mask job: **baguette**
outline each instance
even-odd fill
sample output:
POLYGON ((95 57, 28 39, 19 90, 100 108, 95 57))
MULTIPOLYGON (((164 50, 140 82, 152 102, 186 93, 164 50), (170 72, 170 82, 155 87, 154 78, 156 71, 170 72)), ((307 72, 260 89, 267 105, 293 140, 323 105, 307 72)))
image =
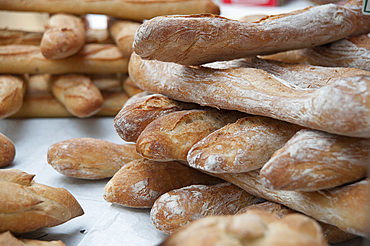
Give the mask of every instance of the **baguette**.
POLYGON ((1 209, 0 218, 0 232, 4 232, 9 231, 13 233, 21 233, 30 232, 43 227, 51 227, 59 225, 83 214, 83 210, 75 198, 64 188, 56 188, 40 184, 33 181, 34 176, 15 169, 2 169, 0 172, 0 184, 2 188, 0 190, 0 205, 1 209))
POLYGON ((140 23, 126 20, 121 20, 113 18, 110 18, 108 22, 108 29, 115 43, 125 58, 129 59, 133 51, 132 45, 134 41, 134 38, 136 31, 140 25, 140 23))
POLYGON ((4 135, 5 134, 0 133, 0 147, 1 145, 0 152, 0 167, 4 167, 10 165, 14 160, 16 152, 16 149, 14 144, 11 139, 4 135))
POLYGON ((4 232, 0 234, 0 245, 7 246, 66 246, 63 242, 59 240, 57 241, 45 241, 33 239, 16 238, 13 234, 8 231, 9 232, 4 232))
POLYGON ((200 219, 192 222, 187 227, 172 234, 159 245, 164 246, 201 246, 205 245, 209 246, 214 245, 249 245, 253 246, 262 245, 284 245, 288 246, 305 245, 327 245, 321 229, 317 222, 307 216, 299 214, 291 214, 280 219, 274 214, 258 210, 251 210, 243 214, 235 215, 212 216, 200 219))
POLYGON ((238 110, 250 114, 270 117, 306 127, 343 135, 358 137, 370 137, 370 127, 369 120, 370 110, 368 106, 370 79, 368 71, 351 68, 327 68, 300 64, 296 65, 280 63, 258 59, 244 59, 216 64, 220 69, 205 67, 189 67, 173 63, 168 63, 156 61, 143 60, 137 55, 133 54, 130 59, 129 68, 130 76, 139 87, 153 93, 160 93, 168 96, 176 100, 197 103, 202 105, 232 110, 238 110))
POLYGON ((276 150, 280 149, 301 127, 296 125, 266 117, 254 116, 248 116, 237 121, 237 122, 229 124, 213 132, 192 146, 187 155, 187 161, 191 167, 213 173, 235 173, 246 172, 251 170, 260 169, 269 160, 276 150))
POLYGON ((81 75, 75 74, 70 74, 68 75, 52 76, 51 81, 51 89, 54 95, 66 108, 71 114, 77 117, 81 118, 85 118, 90 117, 96 114, 102 107, 104 99, 100 91, 97 87, 88 76, 81 75))
POLYGON ((48 59, 60 59, 64 58, 69 57, 75 54, 82 48, 85 43, 86 30, 84 21, 79 17, 67 14, 63 14, 59 13, 51 16, 47 21, 45 25, 45 30, 40 44, 40 48, 42 55, 48 59))
POLYGON ((79 15, 92 14, 101 14, 129 20, 141 21, 152 18, 156 16, 168 14, 183 14, 206 13, 220 14, 219 7, 210 0, 169 0, 157 1, 143 0, 139 1, 123 0, 100 0, 96 1, 80 0, 53 0, 55 1, 41 0, 26 1, 20 0, 1 0, 0 5, 2 10, 39 12, 56 13, 67 13, 79 15))
MULTIPOLYGON (((248 205, 237 212, 237 214, 244 213, 248 211, 249 210, 260 210, 267 211, 276 215, 280 218, 281 218, 289 214, 297 213, 297 212, 287 207, 277 203, 267 201, 265 202, 248 205)), ((344 232, 336 227, 325 223, 318 222, 320 225, 323 231, 325 238, 326 239, 328 243, 338 243, 346 241, 355 237, 354 235, 344 232)))
POLYGON ((19 111, 22 106, 25 92, 26 88, 24 81, 21 77, 9 75, 0 75, 0 119, 8 117, 14 114, 19 111))
POLYGON ((370 160, 369 155, 370 144, 368 139, 345 137, 307 129, 297 132, 281 149, 277 150, 271 158, 263 167, 260 173, 260 177, 264 185, 270 189, 279 190, 310 191, 315 191, 325 189, 332 188, 357 181, 366 177, 368 164, 370 160))
POLYGON ((263 59, 269 59, 289 63, 305 63, 315 65, 333 67, 352 67, 370 71, 370 34, 366 34, 354 37, 348 37, 329 44, 303 49, 288 51, 266 56, 262 56, 263 59))
POLYGON ((124 79, 122 83, 123 89, 128 96, 131 97, 142 92, 144 92, 144 90, 140 89, 132 80, 129 76, 125 79, 124 79))
POLYGON ((158 198, 151 209, 150 213, 150 217, 153 224, 157 229, 167 234, 171 234, 179 230, 184 227, 192 221, 208 216, 223 215, 229 215, 237 213, 241 209, 248 205, 264 201, 264 200, 258 197, 252 196, 240 188, 229 183, 222 183, 214 185, 193 185, 167 192, 158 198))
POLYGON ((114 126, 116 131, 120 137, 124 140, 128 142, 136 142, 138 137, 145 128, 150 123, 154 120, 160 117, 174 112, 192 108, 193 107, 197 107, 193 104, 189 104, 173 100, 163 95, 157 94, 141 94, 134 98, 135 102, 132 101, 125 104, 119 112, 114 119, 114 126))
POLYGON ((259 172, 258 170, 240 174, 217 174, 218 177, 240 187, 249 193, 286 206, 309 216, 319 221, 336 226, 341 230, 354 235, 368 237, 370 236, 370 229, 368 223, 368 208, 369 180, 367 179, 351 184, 331 189, 314 192, 287 191, 281 190, 274 190, 266 188, 259 177, 259 172))
POLYGON ((151 208, 156 200, 163 194, 171 190, 195 184, 215 184, 221 182, 219 179, 200 172, 177 162, 157 162, 145 159, 139 159, 130 162, 121 168, 110 180, 104 188, 104 199, 108 202, 118 204, 129 207, 142 208, 151 208))
POLYGON ((234 111, 210 110, 195 109, 193 110, 185 110, 171 113, 158 118, 147 125, 147 126, 140 134, 136 142, 136 150, 144 157, 152 160, 165 161, 177 160, 186 162, 188 152, 193 145, 214 131, 224 126, 229 123, 233 122, 245 115, 245 114, 234 111))
POLYGON ((14 45, 0 46, 0 73, 29 74, 35 74, 46 73, 53 74, 76 73, 89 73, 96 74, 107 73, 128 73, 128 60, 123 57, 117 47, 111 44, 86 44, 77 54, 63 59, 53 60, 47 59, 42 55, 39 46, 23 45, 14 45))
POLYGON ((363 0, 354 0, 343 6, 332 4, 321 5, 265 18, 257 22, 241 22, 214 15, 160 16, 143 23, 137 31, 134 42, 134 51, 143 59, 157 60, 167 62, 173 62, 185 65, 198 65, 217 61, 230 60, 250 56, 270 54, 288 50, 311 47, 328 43, 350 36, 355 36, 370 32, 370 16, 364 15, 361 11, 363 0))
POLYGON ((47 161, 55 170, 64 175, 77 178, 94 180, 97 179, 111 178, 122 166, 136 159, 142 158, 136 151, 134 144, 116 144, 105 140, 90 138, 73 138, 53 144, 49 147, 47 153, 47 161))

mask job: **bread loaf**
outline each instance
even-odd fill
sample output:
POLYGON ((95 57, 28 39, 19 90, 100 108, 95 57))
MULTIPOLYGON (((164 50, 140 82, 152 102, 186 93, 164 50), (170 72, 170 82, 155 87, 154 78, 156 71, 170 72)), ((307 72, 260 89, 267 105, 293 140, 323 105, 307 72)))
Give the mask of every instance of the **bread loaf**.
POLYGON ((14 144, 11 139, 4 135, 5 134, 0 133, 0 167, 4 167, 10 165, 13 161, 15 157, 16 151, 15 145, 14 144))
POLYGON ((22 78, 18 76, 8 75, 0 75, 0 119, 5 118, 16 113, 22 107, 24 95, 25 93, 26 87, 22 78))
POLYGON ((0 202, 0 232, 4 232, 9 231, 15 233, 23 233, 33 231, 40 228, 57 226, 83 214, 83 210, 75 198, 64 188, 56 188, 40 184, 33 181, 34 176, 15 169, 1 169, 0 172, 0 202))
POLYGON ((240 187, 252 195, 258 196, 270 201, 282 204, 292 209, 300 212, 322 222, 333 225, 346 232, 356 235, 369 237, 370 231, 367 218, 368 212, 368 208, 369 180, 367 179, 351 184, 331 189, 314 192, 304 192, 294 191, 274 190, 266 188, 259 177, 259 171, 250 171, 250 172, 239 174, 217 174, 217 176, 240 187))
POLYGON ((210 0, 177 0, 149 1, 111 0, 100 0, 96 1, 82 0, 56 0, 52 1, 44 0, 36 0, 24 2, 23 0, 1 0, 0 3, 1 9, 6 10, 39 12, 56 13, 67 13, 80 15, 89 14, 100 14, 117 17, 117 18, 140 21, 152 18, 156 16, 168 14, 182 14, 205 13, 212 13, 219 14, 220 11, 218 6, 210 0))
POLYGON ((82 48, 85 43, 86 30, 85 25, 82 19, 76 16, 67 14, 57 13, 59 14, 52 15, 47 21, 45 25, 45 30, 43 34, 40 46, 41 53, 48 59, 60 59, 65 58, 71 56, 75 54, 82 48))
POLYGON ((0 73, 4 73, 25 74, 25 73, 34 74, 46 73, 53 74, 76 73, 91 73, 95 74, 120 73, 127 73, 128 65, 128 60, 123 57, 117 47, 112 44, 86 44, 76 55, 62 59, 54 60, 46 59, 42 54, 38 46, 26 45, 14 45, 0 46, 0 73))
POLYGON ((187 162, 187 156, 188 152, 193 145, 214 131, 226 125, 233 122, 246 115, 242 113, 234 111, 218 110, 195 109, 193 110, 185 110, 171 113, 158 118, 147 125, 145 129, 140 134, 136 142, 136 149, 143 157, 154 160, 161 161, 168 161, 175 160, 187 162))
POLYGON ((169 191, 194 184, 215 184, 221 182, 219 179, 203 173, 177 162, 160 162, 144 159, 138 159, 127 164, 120 169, 107 184, 104 189, 104 199, 109 202, 129 207, 150 208, 161 195, 169 191))
POLYGON ((99 179, 110 178, 123 166, 136 159, 142 158, 136 151, 134 144, 118 144, 100 139, 88 138, 72 138, 54 144, 49 147, 47 153, 47 162, 57 171, 67 176, 85 179, 99 179))
POLYGON ((229 183, 221 183, 214 185, 192 185, 165 193, 156 200, 150 212, 150 217, 153 224, 157 229, 165 233, 170 234, 183 228, 192 221, 208 216, 221 215, 228 215, 237 213, 239 210, 248 205, 264 201, 263 199, 250 195, 240 188, 229 183))
MULTIPOLYGON (((249 210, 261 210, 269 212, 274 214, 281 218, 289 214, 297 213, 297 212, 287 207, 277 203, 267 201, 265 202, 248 205, 237 212, 237 214, 244 213, 248 211, 249 210)), ((354 235, 344 232, 336 227, 325 223, 318 222, 322 229, 325 237, 328 243, 338 243, 346 241, 355 237, 354 235)))
POLYGON ((140 89, 132 80, 129 76, 122 82, 123 90, 126 92, 129 97, 131 97, 144 91, 145 90, 140 89))
POLYGON ((187 227, 172 234, 159 245, 164 246, 186 246, 221 245, 286 245, 318 245, 327 245, 321 229, 317 222, 306 216, 299 214, 291 214, 280 219, 275 215, 265 211, 251 210, 245 213, 237 215, 211 216, 191 222, 187 227))
POLYGON ((245 59, 212 65, 219 68, 195 67, 188 67, 173 63, 144 60, 140 59, 137 55, 133 55, 130 60, 129 68, 131 77, 139 87, 150 92, 164 94, 176 100, 196 103, 224 109, 237 110, 250 114, 266 116, 306 127, 330 132, 342 135, 370 138, 369 110, 367 101, 369 97, 369 72, 362 70, 350 68, 329 68, 306 65, 291 65, 255 59, 245 59))
POLYGON ((115 117, 114 120, 114 126, 116 131, 120 137, 124 140, 128 142, 135 142, 141 133, 149 123, 158 118, 165 115, 169 114, 173 112, 197 107, 193 104, 189 104, 170 99, 170 98, 163 95, 157 94, 141 94, 136 97, 132 98, 129 102, 126 103, 115 117))
POLYGON ((35 239, 31 239, 17 238, 11 233, 8 231, 9 232, 4 232, 0 234, 0 245, 2 245, 7 246, 5 245, 14 246, 65 246, 65 244, 61 241, 60 240, 56 241, 44 241, 35 239))
POLYGON ((313 191, 337 187, 347 183, 351 183, 367 176, 370 144, 369 139, 354 138, 335 135, 313 130, 306 129, 298 132, 280 149, 276 151, 269 161, 261 169, 260 176, 263 183, 267 188, 278 190, 313 191))
POLYGON ((289 50, 311 47, 328 43, 350 36, 354 36, 370 32, 370 16, 363 14, 361 10, 363 0, 354 0, 344 6, 330 4, 315 6, 283 14, 268 17, 256 22, 241 22, 214 15, 160 16, 152 19, 142 24, 135 35, 134 50, 142 59, 153 59, 166 62, 173 62, 185 65, 198 65, 218 61, 229 60, 251 56, 269 54, 289 50))
POLYGON ((266 117, 256 116, 248 116, 237 121, 237 122, 228 124, 210 134, 192 146, 187 155, 187 161, 191 167, 213 173, 231 173, 246 172, 252 170, 259 169, 270 159, 274 152, 283 146, 301 127, 296 125, 266 117))
POLYGON ((77 117, 81 118, 85 118, 90 117, 96 114, 102 107, 104 99, 100 91, 97 87, 88 76, 75 74, 70 74, 66 75, 53 76, 51 79, 51 89, 54 95, 66 108, 71 114, 77 117))

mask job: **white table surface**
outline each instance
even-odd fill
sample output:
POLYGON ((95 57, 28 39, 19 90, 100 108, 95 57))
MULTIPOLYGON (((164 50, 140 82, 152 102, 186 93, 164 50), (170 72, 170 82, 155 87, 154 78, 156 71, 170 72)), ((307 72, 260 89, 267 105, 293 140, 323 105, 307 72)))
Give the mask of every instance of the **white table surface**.
MULTIPOLYGON (((67 246, 116 245, 123 245, 127 246, 134 245, 147 246, 156 245, 164 239, 165 235, 154 228, 150 221, 148 209, 132 209, 110 204, 103 199, 103 189, 108 180, 90 181, 67 177, 55 171, 47 162, 46 158, 48 148, 53 144, 67 139, 79 137, 90 137, 118 143, 123 143, 113 127, 113 117, 84 119, 70 118, 48 119, 0 119, 0 132, 9 137, 14 143, 16 147, 16 156, 13 164, 8 168, 15 168, 32 174, 36 174, 35 181, 49 186, 66 188, 79 202, 84 210, 85 214, 53 228, 45 228, 23 235, 29 238, 40 238, 46 240, 62 240, 67 246)), ((236 19, 249 14, 276 14, 298 9, 309 6, 309 1, 289 1, 284 7, 253 7, 229 6, 221 5, 221 15, 236 19)), ((360 239, 344 245, 361 245, 360 239)), ((105 26, 99 21, 93 25, 105 26)))

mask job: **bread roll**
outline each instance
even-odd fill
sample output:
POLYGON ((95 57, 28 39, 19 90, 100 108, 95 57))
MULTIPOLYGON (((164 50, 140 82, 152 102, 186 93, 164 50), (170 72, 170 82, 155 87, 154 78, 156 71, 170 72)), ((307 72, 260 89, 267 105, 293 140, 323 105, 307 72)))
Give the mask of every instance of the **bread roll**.
POLYGON ((4 73, 25 74, 25 73, 34 74, 46 73, 53 74, 76 73, 91 73, 95 74, 108 73, 127 73, 128 65, 128 60, 123 57, 117 47, 111 44, 86 44, 76 55, 62 59, 54 60, 46 59, 42 54, 38 46, 24 45, 14 45, 0 46, 0 73, 4 73))
POLYGON ((219 14, 220 11, 218 6, 210 0, 180 0, 146 1, 114 0, 99 0, 95 1, 83 0, 56 0, 52 1, 44 0, 36 0, 24 2, 23 0, 1 0, 0 5, 3 10, 40 12, 55 13, 67 13, 80 15, 89 14, 99 14, 111 16, 124 19, 140 21, 152 18, 156 16, 170 14, 183 14, 206 13, 212 13, 219 14))
POLYGON ((192 146, 187 155, 187 161, 191 167, 213 173, 232 173, 245 172, 261 168, 271 157, 275 151, 282 147, 301 127, 285 122, 266 117, 254 116, 248 116, 237 121, 237 122, 228 124, 210 134, 192 146))
POLYGON ((175 246, 231 245, 287 245, 317 245, 327 245, 321 229, 317 222, 306 216, 299 214, 291 214, 280 219, 275 215, 265 211, 251 210, 245 213, 237 215, 211 216, 194 221, 183 229, 172 234, 159 245, 164 246, 175 246))
POLYGON ((51 227, 59 225, 84 214, 83 210, 75 198, 64 188, 56 188, 40 184, 33 181, 34 176, 15 169, 1 169, 0 172, 0 202, 0 232, 4 232, 9 231, 15 233, 21 233, 30 232, 43 227, 51 227))
POLYGON ((49 147, 47 153, 47 162, 57 171, 67 176, 85 179, 99 179, 110 178, 123 166, 136 159, 142 158, 136 151, 134 144, 118 144, 100 139, 88 138, 72 138, 54 144, 49 147))
POLYGON ((368 166, 370 159, 369 155, 370 143, 368 139, 345 137, 306 129, 298 132, 280 149, 276 151, 268 162, 261 169, 260 176, 263 183, 267 188, 278 190, 313 191, 332 188, 359 180, 367 176, 368 166))
POLYGON ((111 35, 115 42, 115 43, 125 58, 129 59, 133 51, 132 44, 133 46, 134 38, 136 31, 140 25, 140 23, 126 20, 122 20, 113 18, 110 18, 108 24, 108 28, 111 35))
POLYGON ((65 58, 71 56, 75 54, 82 48, 85 43, 86 30, 85 29, 85 24, 82 19, 76 16, 67 14, 57 13, 59 14, 52 15, 47 21, 45 25, 45 30, 40 44, 41 54, 48 59, 60 59, 65 58))
POLYGON ((14 114, 19 111, 22 106, 25 92, 26 88, 24 81, 21 77, 9 75, 0 75, 0 119, 8 117, 14 114))
POLYGON ((9 232, 4 232, 0 234, 0 245, 2 245, 7 246, 5 245, 14 246, 65 246, 65 244, 61 241, 60 240, 56 241, 45 241, 33 239, 16 238, 13 234, 8 231, 9 232))
POLYGON ((129 97, 131 97, 135 95, 144 91, 144 90, 141 89, 134 83, 130 77, 127 77, 122 83, 123 89, 129 97))
POLYGON ((134 98, 124 105, 114 119, 114 126, 116 131, 120 137, 124 140, 128 142, 136 142, 138 137, 145 128, 150 123, 154 120, 162 116, 169 114, 173 112, 179 111, 196 107, 197 106, 193 104, 189 104, 177 101, 163 95, 157 94, 149 94, 143 95, 134 98), (135 99, 135 102, 131 101, 135 99))
POLYGON ((11 139, 4 135, 5 134, 0 133, 0 167, 4 167, 10 165, 13 161, 15 157, 16 153, 16 149, 14 144, 11 139))
POLYGON ((283 14, 272 16, 262 19, 258 22, 241 22, 214 15, 160 16, 143 23, 137 31, 134 43, 134 51, 143 59, 157 60, 167 62, 173 62, 185 65, 198 65, 218 61, 229 60, 251 56, 269 54, 289 50, 311 47, 328 43, 350 36, 354 36, 370 32, 370 16, 363 14, 361 10, 363 0, 354 0, 344 6, 330 4, 315 6, 283 14))
POLYGON ((346 232, 356 235, 369 237, 370 231, 367 218, 368 214, 368 208, 369 180, 367 179, 351 184, 331 189, 314 192, 304 192, 294 191, 274 190, 266 188, 259 177, 259 171, 251 171, 251 172, 239 174, 217 174, 217 176, 240 187, 252 195, 258 196, 270 201, 282 204, 292 209, 300 212, 322 222, 333 225, 346 232))
POLYGON ((306 127, 325 131, 337 134, 358 137, 370 137, 369 119, 370 111, 367 101, 369 97, 369 72, 362 70, 350 68, 329 68, 306 65, 291 65, 255 59, 244 59, 212 65, 219 68, 193 67, 183 66, 179 64, 145 60, 140 59, 137 55, 133 55, 130 60, 129 68, 131 77, 139 87, 153 93, 159 93, 164 94, 176 100, 196 103, 203 105, 225 109, 236 110, 251 114, 271 117, 306 127))
POLYGON ((248 205, 264 201, 263 199, 250 195, 240 188, 229 183, 222 183, 214 185, 193 185, 170 191, 164 194, 157 199, 151 209, 150 214, 151 221, 157 229, 165 233, 170 234, 181 229, 192 221, 208 216, 221 215, 228 215, 237 213, 239 210, 248 205))
POLYGON ((154 160, 161 161, 168 161, 175 160, 187 162, 187 156, 188 152, 193 145, 214 131, 226 125, 233 122, 246 115, 239 112, 233 111, 211 110, 193 109, 195 110, 185 110, 171 113, 158 118, 147 125, 147 126, 140 134, 136 142, 136 149, 143 157, 154 160))
POLYGON ((152 207, 155 201, 163 194, 169 191, 194 184, 215 184, 221 182, 219 179, 200 172, 177 162, 158 162, 145 159, 139 159, 131 162, 121 168, 106 185, 104 189, 104 199, 109 202, 129 207, 146 208, 152 207))
POLYGON ((53 94, 66 108, 71 114, 77 117, 81 118, 85 118, 90 117, 96 114, 102 107, 104 99, 100 91, 97 87, 88 76, 75 74, 67 74, 69 75, 52 76, 51 89, 53 94))
MULTIPOLYGON (((297 212, 287 207, 277 203, 267 201, 265 202, 248 205, 237 212, 237 214, 244 213, 250 210, 261 210, 269 212, 274 214, 281 218, 289 214, 297 213, 297 212)), ((354 235, 344 232, 336 227, 328 224, 319 222, 319 224, 321 227, 323 231, 325 238, 326 239, 328 243, 338 243, 346 241, 355 237, 354 235)))

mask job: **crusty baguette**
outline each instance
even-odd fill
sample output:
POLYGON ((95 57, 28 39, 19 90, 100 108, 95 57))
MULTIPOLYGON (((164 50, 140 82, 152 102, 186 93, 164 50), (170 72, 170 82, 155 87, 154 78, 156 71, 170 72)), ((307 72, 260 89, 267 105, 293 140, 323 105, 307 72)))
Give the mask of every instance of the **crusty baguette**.
POLYGON ((15 233, 23 233, 33 231, 42 227, 51 227, 59 225, 68 221, 84 213, 81 207, 75 198, 65 188, 56 188, 40 184, 33 181, 34 176, 15 169, 0 169, 0 184, 2 188, 0 190, 0 232, 4 232, 9 231, 15 233))
POLYGON ((85 118, 90 117, 96 114, 102 107, 104 99, 99 89, 92 81, 88 76, 76 74, 70 74, 64 75, 52 76, 51 81, 51 89, 54 95, 66 108, 71 114, 77 117, 81 118, 85 118))
POLYGON ((100 139, 88 138, 72 138, 54 144, 49 147, 47 153, 47 162, 57 171, 67 176, 85 179, 99 179, 110 178, 124 165, 136 159, 142 158, 136 151, 135 144, 118 144, 100 139))
POLYGON ((120 137, 124 140, 128 142, 136 142, 139 136, 149 123, 158 118, 176 111, 180 111, 186 109, 195 108, 197 105, 177 101, 163 95, 159 94, 141 94, 136 97, 132 97, 129 102, 126 103, 115 117, 114 120, 114 126, 116 131, 120 137))
POLYGON ((291 65, 257 59, 243 59, 230 62, 219 63, 214 65, 226 69, 215 69, 204 67, 189 67, 177 64, 157 61, 143 60, 137 55, 133 54, 130 58, 129 69, 130 76, 139 87, 151 92, 164 94, 176 100, 191 102, 203 105, 226 109, 237 110, 250 114, 266 116, 311 128, 349 136, 370 137, 370 110, 369 106, 370 77, 368 71, 351 68, 330 68, 313 66, 301 64, 291 65))
POLYGON ((128 60, 123 57, 117 47, 112 44, 86 44, 76 55, 62 59, 54 60, 46 59, 41 53, 39 46, 23 45, 14 45, 0 46, 0 73, 6 73, 23 74, 27 73, 31 74, 44 73, 54 74, 73 73, 93 73, 97 74, 104 73, 127 73, 128 64, 128 60))
MULTIPOLYGON (((264 202, 253 204, 246 206, 237 212, 237 214, 244 213, 248 211, 249 210, 260 210, 267 211, 276 215, 280 218, 281 218, 289 214, 296 213, 298 213, 297 212, 283 205, 276 203, 268 201, 267 201, 265 202, 264 202)), ((328 243, 337 243, 346 241, 355 237, 355 236, 349 233, 344 232, 336 227, 328 224, 319 222, 320 225, 323 231, 325 237, 328 243)))
POLYGON ((5 134, 0 133, 0 167, 4 167, 10 165, 13 161, 15 157, 16 151, 15 145, 14 144, 11 139, 4 135, 5 134))
POLYGON ((296 50, 292 50, 271 55, 263 56, 261 58, 275 60, 290 63, 305 63, 314 65, 336 67, 352 67, 370 71, 370 34, 365 34, 355 37, 348 37, 329 44, 296 50))
POLYGON ((26 87, 23 78, 18 76, 8 75, 0 75, 0 119, 8 117, 16 113, 22 107, 24 95, 26 90, 26 87))
POLYGON ((237 215, 224 215, 207 217, 194 221, 184 228, 172 234, 159 245, 164 246, 208 246, 225 245, 246 246, 269 245, 274 246, 283 245, 287 246, 306 245, 317 246, 328 245, 321 229, 317 222, 307 216, 300 214, 291 214, 280 219, 275 215, 266 211, 254 210, 249 210, 248 212, 237 215))
POLYGON ((304 192, 294 191, 274 190, 266 188, 259 177, 259 171, 250 171, 250 172, 239 174, 217 174, 217 176, 244 189, 249 193, 256 196, 262 197, 270 201, 282 204, 292 209, 300 212, 322 222, 333 225, 344 231, 355 235, 369 237, 370 235, 370 229, 368 223, 368 207, 369 201, 368 197, 369 191, 369 180, 367 179, 351 184, 331 189, 314 192, 304 192))
POLYGON ((133 45, 135 35, 136 31, 140 25, 140 23, 127 20, 116 19, 114 18, 110 18, 108 22, 108 29, 115 43, 125 58, 130 58, 131 55, 133 51, 132 45, 133 45))
POLYGON ((130 97, 131 97, 144 91, 145 90, 140 89, 132 80, 129 76, 127 78, 123 80, 122 84, 124 92, 130 97))
POLYGON ((129 20, 143 21, 160 15, 206 13, 220 14, 219 7, 210 0, 165 0, 161 1, 145 0, 136 1, 126 0, 100 0, 96 1, 82 0, 53 0, 55 1, 41 0, 26 1, 20 0, 1 0, 0 5, 2 10, 24 11, 55 13, 67 13, 80 15, 89 14, 101 14, 129 20))
POLYGON ((45 30, 40 44, 40 48, 42 55, 48 59, 62 59, 71 56, 75 54, 82 48, 85 43, 86 29, 85 24, 82 18, 73 15, 67 14, 59 13, 51 16, 47 21, 45 25, 45 30))
POLYGON ((104 188, 104 199, 109 202, 129 207, 150 208, 161 195, 169 191, 194 184, 215 184, 223 181, 211 176, 200 172, 177 162, 158 162, 145 159, 139 159, 130 162, 122 167, 110 180, 104 188))
POLYGON ((108 30, 109 29, 101 29, 89 28, 89 26, 86 30, 86 35, 85 42, 88 43, 107 44, 114 44, 114 41, 111 36, 108 30))
POLYGON ((280 149, 275 152, 271 158, 261 169, 260 176, 263 183, 267 188, 278 190, 313 191, 332 188, 359 180, 367 176, 368 166, 370 159, 369 155, 370 145, 369 139, 354 138, 335 135, 322 132, 305 129, 298 132, 280 149))
POLYGON ((187 157, 187 161, 191 167, 213 173, 235 173, 246 172, 252 170, 259 169, 270 159, 274 152, 282 147, 298 130, 303 128, 296 125, 266 117, 256 116, 248 116, 237 121, 229 124, 215 131, 193 145, 189 151, 187 157))
POLYGON ((229 60, 251 56, 269 54, 289 50, 316 46, 332 42, 348 36, 364 34, 370 32, 370 16, 361 13, 362 0, 356 0, 349 4, 342 6, 331 4, 316 6, 283 14, 268 17, 256 22, 241 22, 214 15, 168 16, 160 16, 143 23, 137 31, 134 43, 134 50, 142 59, 153 59, 168 62, 174 62, 185 65, 198 65, 218 61, 229 60))
POLYGON ((150 217, 153 224, 157 229, 165 233, 170 234, 181 229, 192 221, 208 216, 237 214, 236 213, 241 209, 248 205, 264 201, 264 199, 253 196, 236 186, 226 182, 214 185, 193 185, 167 192, 158 198, 151 209, 150 213, 150 217))
POLYGON ((16 238, 13 234, 8 231, 0 234, 0 245, 7 246, 66 246, 63 242, 59 240, 57 241, 46 241, 34 239, 16 238))
POLYGON ((136 149, 143 157, 154 160, 161 161, 168 161, 175 160, 187 162, 187 156, 188 152, 193 145, 214 131, 224 126, 229 123, 233 123, 246 114, 234 111, 217 110, 197 109, 193 110, 186 110, 174 112, 160 117, 149 123, 139 136, 136 142, 136 149))

